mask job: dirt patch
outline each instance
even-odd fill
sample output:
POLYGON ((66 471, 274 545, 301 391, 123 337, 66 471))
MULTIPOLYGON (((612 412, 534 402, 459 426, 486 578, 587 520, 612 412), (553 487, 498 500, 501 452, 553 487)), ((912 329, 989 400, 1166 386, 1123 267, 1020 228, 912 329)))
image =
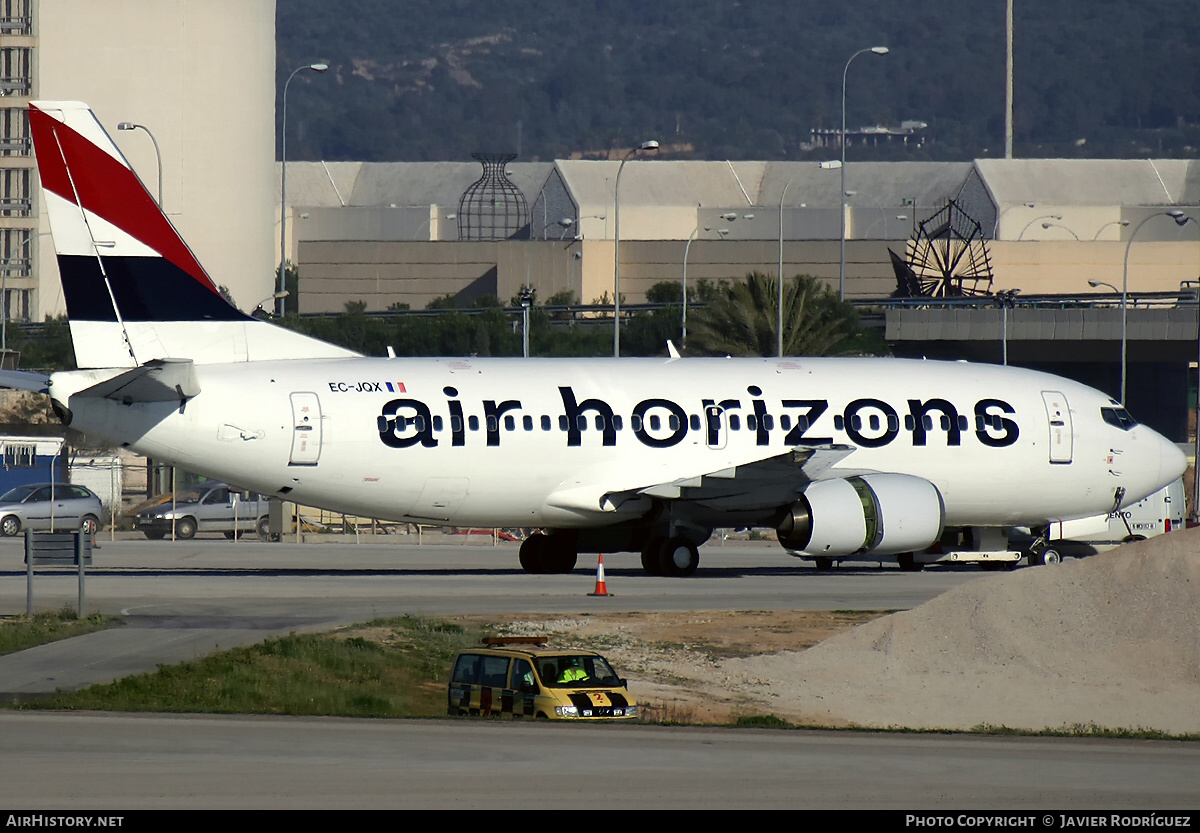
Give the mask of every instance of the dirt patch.
POLYGON ((988 726, 1028 730, 1115 731, 1200 736, 1200 528, 1129 544, 1099 556, 971 580, 914 609, 891 614, 832 612, 704 612, 561 616, 473 617, 499 626, 499 633, 549 635, 553 644, 591 648, 607 655, 653 718, 694 722, 726 722, 743 715, 772 715, 802 725, 964 730, 988 726))
POLYGON ((636 612, 574 616, 530 615, 456 617, 456 621, 469 622, 493 628, 496 634, 549 636, 552 645, 588 649, 603 653, 630 682, 631 693, 653 719, 684 722, 727 723, 742 715, 766 713, 767 702, 758 695, 731 690, 738 682, 720 669, 722 661, 804 649, 885 614, 881 611, 695 611, 664 613, 636 612))

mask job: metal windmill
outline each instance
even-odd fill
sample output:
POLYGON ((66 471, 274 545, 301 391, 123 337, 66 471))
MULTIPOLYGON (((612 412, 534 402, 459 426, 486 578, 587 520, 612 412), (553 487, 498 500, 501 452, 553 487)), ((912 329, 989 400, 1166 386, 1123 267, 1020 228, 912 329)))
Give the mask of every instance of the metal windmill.
POLYGON ((989 296, 993 277, 992 268, 980 224, 966 213, 954 200, 949 200, 944 208, 918 225, 907 247, 907 266, 910 271, 913 294, 931 297, 966 296, 989 296))

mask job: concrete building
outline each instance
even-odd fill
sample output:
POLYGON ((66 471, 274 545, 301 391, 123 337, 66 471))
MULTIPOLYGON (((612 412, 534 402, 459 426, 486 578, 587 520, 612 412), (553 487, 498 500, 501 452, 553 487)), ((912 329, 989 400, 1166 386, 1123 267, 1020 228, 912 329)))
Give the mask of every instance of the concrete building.
MULTIPOLYGON (((584 303, 612 296, 617 212, 613 196, 618 162, 561 160, 551 164, 509 163, 510 178, 527 197, 530 221, 515 238, 487 243, 458 243, 457 201, 480 168, 467 163, 290 163, 289 183, 300 182, 291 209, 296 220, 295 255, 301 274, 301 311, 339 312, 347 301, 364 301, 370 311, 403 302, 416 309, 439 295, 488 291, 508 300, 529 280, 542 298, 569 289, 584 303)), ((1019 289, 1028 294, 1089 292, 1089 279, 1120 286, 1128 243, 1130 291, 1171 291, 1200 276, 1200 254, 1195 227, 1147 219, 1179 207, 1196 215, 1200 197, 1200 162, 1169 160, 979 160, 973 163, 851 163, 847 169, 846 293, 851 299, 887 296, 897 287, 887 249, 902 254, 918 228, 953 199, 978 223, 978 241, 986 246, 996 289, 1019 289)), ((629 302, 640 301, 649 285, 682 278, 686 253, 688 280, 737 278, 753 270, 805 273, 836 283, 839 272, 839 171, 811 163, 638 161, 625 164, 620 193, 621 292, 629 302)))
POLYGON ((65 312, 48 226, 38 214, 38 187, 25 110, 33 99, 83 100, 89 104, 150 191, 157 196, 160 170, 163 208, 217 284, 227 286, 239 306, 249 310, 273 289, 274 248, 272 244, 277 198, 274 156, 275 0, 5 0, 0 5, 0 249, 0 267, 4 272, 4 307, 11 319, 28 320, 65 312), (143 128, 118 132, 120 122, 131 122, 143 128))

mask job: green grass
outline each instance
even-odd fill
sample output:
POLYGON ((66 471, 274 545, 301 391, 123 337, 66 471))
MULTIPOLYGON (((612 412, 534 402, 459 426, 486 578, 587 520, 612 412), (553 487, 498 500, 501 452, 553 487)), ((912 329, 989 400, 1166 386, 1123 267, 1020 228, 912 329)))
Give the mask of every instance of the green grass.
POLYGON ((29 617, 0 618, 0 656, 55 641, 113 627, 121 624, 122 620, 97 614, 79 619, 72 608, 63 608, 59 610, 39 613, 29 617))
POLYGON ((293 634, 248 647, 224 651, 196 661, 161 667, 156 671, 22 705, 27 708, 82 709, 136 711, 334 715, 369 717, 420 717, 446 714, 446 681, 452 661, 461 647, 479 644, 479 638, 456 624, 406 617, 375 621, 327 634, 293 634))

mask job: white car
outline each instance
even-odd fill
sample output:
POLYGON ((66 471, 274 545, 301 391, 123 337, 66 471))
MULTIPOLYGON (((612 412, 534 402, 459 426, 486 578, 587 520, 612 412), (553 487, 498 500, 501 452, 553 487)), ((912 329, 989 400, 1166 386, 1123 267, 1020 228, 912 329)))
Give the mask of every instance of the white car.
POLYGON ((242 533, 256 533, 265 540, 268 535, 268 499, 253 492, 238 489, 223 483, 206 481, 172 499, 168 496, 154 504, 138 511, 134 518, 135 527, 151 539, 156 540, 172 535, 178 539, 191 539, 198 533, 219 532, 231 539, 242 533))
POLYGON ((85 487, 64 483, 38 483, 17 487, 0 496, 0 535, 15 536, 23 529, 65 531, 80 529, 89 534, 94 534, 100 529, 100 519, 105 512, 100 498, 85 487))

